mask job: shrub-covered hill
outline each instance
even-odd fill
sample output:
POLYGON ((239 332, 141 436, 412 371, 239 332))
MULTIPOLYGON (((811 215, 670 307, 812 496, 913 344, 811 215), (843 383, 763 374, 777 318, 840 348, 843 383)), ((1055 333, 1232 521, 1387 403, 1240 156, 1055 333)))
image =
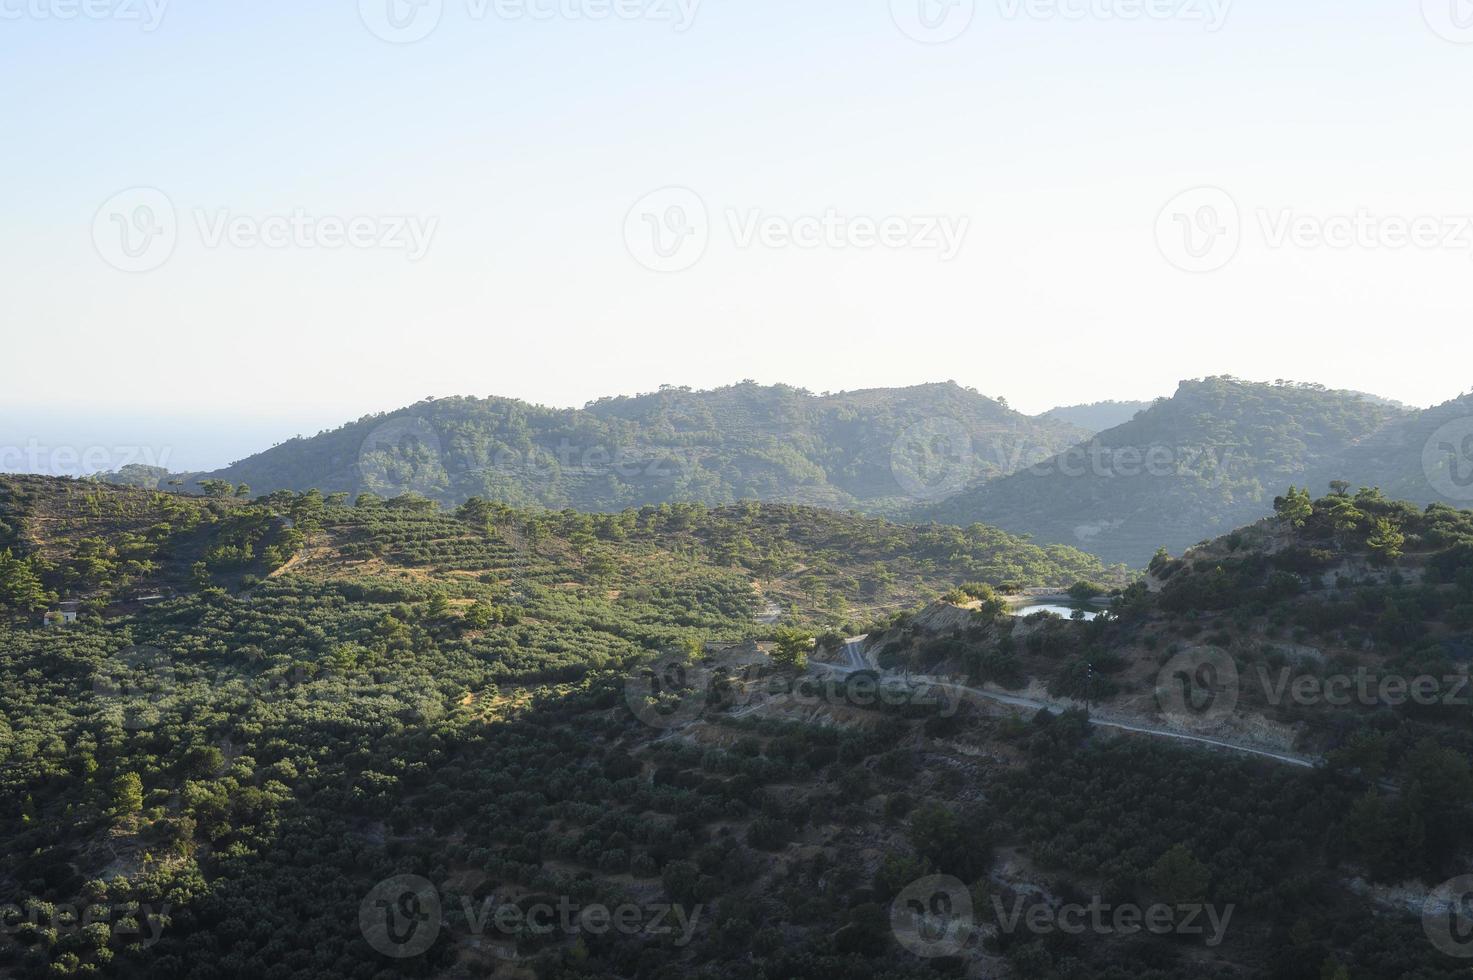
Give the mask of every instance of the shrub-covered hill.
MULTIPOLYGON (((473 495, 513 505, 602 511, 669 502, 726 504, 749 498, 900 514, 931 489, 930 456, 935 438, 969 441, 971 451, 943 479, 957 488, 1050 456, 1087 434, 1063 421, 1029 418, 992 399, 950 383, 817 396, 796 388, 745 383, 713 391, 668 388, 652 394, 596 401, 579 410, 557 410, 501 398, 449 398, 426 401, 396 412, 368 417, 314 437, 294 439, 212 474, 189 474, 184 480, 215 479, 248 484, 257 494, 278 489, 371 492, 392 496, 410 489, 454 507, 473 495)), ((131 476, 157 481, 159 473, 139 471, 131 476)))
POLYGON ((1345 479, 1357 486, 1378 486, 1390 497, 1426 504, 1437 502, 1458 506, 1473 506, 1473 393, 1429 409, 1396 418, 1368 438, 1346 448, 1335 462, 1334 472, 1315 485, 1326 485, 1329 479, 1345 479))
POLYGON ((1274 494, 1290 483, 1312 480, 1317 487, 1332 479, 1361 480, 1355 472, 1347 472, 1344 453, 1408 413, 1353 392, 1327 390, 1317 386, 1250 383, 1227 377, 1184 382, 1172 399, 1162 399, 1130 421, 1037 466, 982 484, 936 506, 929 515, 942 521, 984 521, 1045 541, 1070 543, 1113 561, 1142 567, 1160 546, 1177 551, 1269 514, 1274 494))
POLYGON ((210 498, 42 477, 0 477, 0 550, 8 576, 0 579, 0 612, 37 613, 63 599, 80 600, 92 614, 140 596, 211 586, 237 591, 276 571, 357 578, 390 573, 456 585, 470 578, 491 578, 508 586, 567 579, 617 592, 653 576, 710 575, 740 579, 744 590, 782 614, 840 622, 880 610, 904 607, 968 582, 985 582, 1006 590, 1067 585, 1083 579, 1123 583, 1126 573, 1072 547, 1041 547, 988 526, 910 526, 854 514, 792 505, 746 504, 717 508, 696 504, 669 504, 610 514, 519 510, 474 498, 450 514, 417 494, 389 499, 281 491, 252 501, 210 498))
POLYGON ((38 477, 0 475, 0 613, 36 613, 55 607, 60 599, 79 601, 86 613, 99 614, 112 605, 161 596, 208 582, 231 583, 248 573, 264 574, 285 563, 301 544, 303 539, 273 507, 230 499, 212 499, 90 482, 38 477))
MULTIPOLYGON (((327 976, 375 976, 395 965, 365 944, 356 909, 389 866, 439 851, 427 872, 494 876, 500 888, 551 890, 610 901, 624 891, 716 908, 722 889, 747 892, 796 817, 753 796, 761 786, 812 775, 791 749, 811 737, 834 748, 833 734, 790 732, 720 793, 690 784, 702 771, 624 706, 624 678, 654 653, 769 636, 755 579, 787 622, 854 629, 843 617, 922 600, 965 580, 1063 584, 1079 576, 1109 577, 1094 558, 1064 549, 1045 551, 986 528, 917 528, 803 507, 668 505, 610 515, 516 510, 475 500, 448 514, 420 497, 380 500, 280 493, 248 503, 41 478, 6 478, 1 485, 10 560, 54 594, 91 593, 76 626, 42 628, 25 604, 0 609, 0 971, 19 975, 83 973, 158 977, 260 977, 310 961, 327 976), (733 866, 714 875, 702 856, 713 823, 733 818, 773 826, 731 852, 733 866), (56 909, 78 904, 143 922, 146 946, 122 930, 83 931, 56 909), (133 603, 123 592, 169 583, 161 602, 133 603), (255 537, 230 531, 241 521, 267 531, 255 537), (237 937, 235 921, 249 909, 253 926, 237 937), (590 862, 597 879, 566 870, 590 862)), ((727 960, 725 939, 690 950, 646 939, 592 952, 641 976, 727 960)), ((808 961, 842 971, 874 942, 837 949, 816 937, 804 953, 777 952, 779 970, 808 961)), ((526 935, 509 946, 554 968, 576 951, 526 935)), ((893 733, 853 736, 866 756, 892 748, 893 733)), ((436 971, 467 945, 454 941, 415 965, 436 971)), ((824 913, 836 928, 848 922, 857 894, 824 913)), ((897 976, 920 975, 881 944, 897 976)), ((777 928, 784 916, 769 909, 758 919, 777 928)))
MULTIPOLYGON (((177 596, 49 629, 0 621, 0 975, 252 980, 263 976, 724 979, 732 976, 921 980, 939 975, 1059 976, 1084 980, 1336 976, 1452 978, 1415 916, 1388 912, 1344 886, 1361 869, 1346 832, 1365 787, 1345 772, 1305 773, 1151 742, 1109 739, 1079 715, 1028 720, 928 699, 866 700, 845 684, 802 695, 777 661, 739 644, 763 632, 750 577, 814 570, 825 587, 860 605, 845 561, 874 562, 899 571, 882 590, 979 575, 999 560, 996 542, 792 507, 681 506, 600 515, 516 511, 474 503, 448 515, 412 498, 361 506, 300 494, 247 504, 180 498, 176 506, 229 513, 259 508, 289 522, 301 545, 274 574, 222 579, 207 565, 177 596), (1233 906, 1226 933, 1080 935, 1008 927, 1012 911, 1104 896, 1110 904, 1233 906), (640 909, 636 928, 533 931, 496 911, 562 904, 640 909), (944 890, 912 893, 965 926, 940 953, 901 942, 891 914, 911 908, 907 893, 945 875, 944 890), (630 691, 656 651, 676 651, 693 668, 686 682, 630 691), (382 890, 406 875, 424 883, 424 905, 382 890)), ((40 480, 8 511, 29 549, 59 549, 61 498, 76 485, 40 480)), ((93 529, 104 540, 152 514, 93 529)))
MULTIPOLYGON (((1122 724, 1156 732, 1158 743, 1180 737, 1211 740, 1312 767, 1335 812, 1310 817, 1314 804, 1288 822, 1318 821, 1324 836, 1300 852, 1277 851, 1287 868, 1305 857, 1371 904, 1385 923, 1407 908, 1419 913, 1431 889, 1467 868, 1473 842, 1467 819, 1473 793, 1473 512, 1389 500, 1374 488, 1353 492, 1343 485, 1317 501, 1298 489, 1275 498, 1275 516, 1190 550, 1179 559, 1160 552, 1145 579, 1120 592, 1100 619, 1069 621, 1045 613, 1024 619, 1002 616, 989 604, 962 625, 940 614, 899 618, 871 640, 881 668, 955 677, 960 683, 1084 710, 1100 725, 1122 724)), ((1048 863, 1080 872, 1116 874, 1115 854, 1133 850, 1119 823, 1078 818, 1071 805, 1096 814, 1127 792, 1155 795, 1142 785, 1130 792, 1084 767, 1066 768, 1029 790, 1037 842, 1049 848, 1048 863)), ((1306 941, 1304 973, 1279 960, 1266 976, 1422 976, 1458 966, 1451 956, 1431 962, 1406 949, 1392 958, 1342 933, 1365 956, 1306 941)), ((1232 879, 1268 852, 1234 847, 1212 878, 1232 879)), ((1291 905, 1282 914, 1298 921, 1303 906, 1291 905)), ((1201 818, 1210 825, 1223 812, 1216 808, 1201 818)))
POLYGON ((1192 549, 1178 559, 1158 552, 1146 578, 1119 591, 1106 615, 1091 622, 1006 618, 980 625, 956 641, 905 637, 880 662, 924 672, 942 669, 965 674, 969 680, 1093 703, 1104 717, 1120 715, 1167 726, 1186 724, 1199 733, 1360 769, 1409 779, 1417 745, 1425 738, 1473 754, 1473 512, 1389 500, 1372 488, 1353 493, 1344 487, 1317 501, 1298 489, 1276 498, 1277 515, 1192 549), (1181 678, 1165 678, 1161 671, 1183 664, 1200 688, 1189 712, 1162 699, 1181 678))

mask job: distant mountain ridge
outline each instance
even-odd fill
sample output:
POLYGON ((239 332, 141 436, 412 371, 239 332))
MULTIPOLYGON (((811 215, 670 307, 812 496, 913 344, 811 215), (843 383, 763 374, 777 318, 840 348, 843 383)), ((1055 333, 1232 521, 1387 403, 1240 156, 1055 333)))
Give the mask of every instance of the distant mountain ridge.
MULTIPOLYGON (((903 520, 988 525, 1093 552, 1110 562, 1143 566, 1161 546, 1175 552, 1268 515, 1274 498, 1294 483, 1322 493, 1337 479, 1420 503, 1473 503, 1473 394, 1422 412, 1366 393, 1284 382, 1258 383, 1225 376, 1183 381, 1177 391, 1099 433, 1051 415, 1033 418, 954 383, 816 395, 802 389, 747 382, 706 392, 672 387, 641 395, 600 399, 580 409, 553 409, 504 398, 437 398, 282 444, 216 472, 172 475, 140 467, 111 477, 114 482, 197 487, 209 480, 248 485, 251 496, 279 490, 368 493, 389 497, 412 491, 454 507, 473 495, 515 506, 606 512, 666 502, 698 502, 716 507, 746 499, 852 510, 903 520)), ((1077 406, 1081 423, 1128 411, 1132 402, 1077 406)))
POLYGON ((1094 433, 1110 429, 1127 422, 1152 405, 1152 401, 1110 401, 1059 407, 1042 414, 1039 418, 1062 421, 1094 433))
MULTIPOLYGON (((1412 461, 1407 454, 1383 453, 1378 468, 1355 460, 1382 433, 1419 416, 1358 392, 1329 390, 1317 385, 1252 383, 1227 376, 1183 382, 1174 396, 1159 401, 1132 419, 1041 465, 975 487, 933 507, 926 516, 945 522, 987 522, 1049 542, 1071 543, 1111 560, 1141 566, 1162 546, 1175 552, 1270 514, 1273 499, 1292 483, 1311 484, 1322 491, 1333 478, 1358 483, 1395 474, 1399 493, 1410 489, 1412 461)), ((1407 498, 1431 503, 1425 479, 1422 494, 1406 492, 1407 498)), ((1415 470, 1421 471, 1419 445, 1415 470)))
POLYGON ((1473 392, 1431 408, 1401 415, 1367 438, 1347 447, 1335 462, 1334 468, 1340 475, 1328 479, 1344 478, 1359 486, 1379 486, 1388 496, 1421 504, 1444 503, 1464 508, 1473 506, 1473 392))
MULTIPOLYGON (((445 398, 362 419, 316 436, 294 439, 217 471, 182 475, 185 486, 213 480, 248 485, 254 495, 280 489, 396 495, 410 490, 453 506, 474 495, 513 505, 603 511, 676 501, 718 505, 753 499, 902 515, 923 501, 1042 460, 1089 435, 1063 421, 1032 419, 991 398, 952 383, 815 395, 799 388, 744 383, 710 391, 668 387, 654 393, 597 400, 578 410, 553 409, 504 398, 445 398), (942 465, 954 446, 958 465, 942 465)), ((142 482, 160 479, 157 471, 126 474, 142 482)))

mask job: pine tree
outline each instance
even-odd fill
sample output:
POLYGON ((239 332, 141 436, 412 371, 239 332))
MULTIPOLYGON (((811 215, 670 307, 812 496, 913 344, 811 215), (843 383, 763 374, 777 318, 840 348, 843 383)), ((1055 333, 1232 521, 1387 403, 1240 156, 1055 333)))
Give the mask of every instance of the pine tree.
POLYGON ((1397 561, 1403 554, 1402 550, 1406 539, 1397 526, 1389 518, 1377 518, 1372 532, 1367 541, 1367 546, 1372 553, 1373 559, 1377 564, 1390 565, 1397 561))
POLYGON ((136 773, 124 773, 115 779, 112 786, 113 796, 113 813, 118 816, 127 816, 141 812, 143 804, 142 780, 136 773))
POLYGON ((776 646, 771 655, 772 662, 780 668, 791 670, 803 670, 807 668, 809 653, 813 640, 812 636, 800 630, 789 628, 779 628, 776 632, 776 646))
POLYGON ((14 557, 9 549, 0 552, 0 608, 7 608, 24 612, 43 611, 55 598, 46 591, 30 560, 14 557))
POLYGON ((1275 511, 1282 518, 1297 528, 1303 526, 1313 515, 1313 502, 1307 489, 1300 490, 1291 485, 1287 494, 1283 497, 1275 498, 1275 511))

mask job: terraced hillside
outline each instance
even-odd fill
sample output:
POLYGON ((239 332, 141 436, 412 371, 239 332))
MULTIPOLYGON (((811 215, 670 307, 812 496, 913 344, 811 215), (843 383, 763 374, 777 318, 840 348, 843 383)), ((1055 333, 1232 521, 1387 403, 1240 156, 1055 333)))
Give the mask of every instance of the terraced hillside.
MULTIPOLYGON (((517 511, 473 500, 450 515, 413 496, 383 503, 281 493, 257 502, 214 501, 56 481, 6 481, 4 518, 21 561, 51 589, 82 565, 67 536, 85 529, 109 555, 167 509, 192 532, 158 539, 188 571, 160 603, 100 602, 72 626, 46 628, 13 606, 0 629, 0 838, 0 973, 185 978, 285 975, 711 978, 740 976, 917 978, 974 973, 1153 979, 1262 975, 1275 962, 1380 977, 1390 962, 1420 978, 1454 976, 1415 918, 1345 886, 1347 875, 1385 876, 1356 842, 1396 826, 1428 795, 1404 781, 1401 797, 1366 803, 1368 777, 1435 779, 1440 794, 1454 791, 1465 751, 1451 735, 1425 749, 1412 729, 1389 737, 1383 770, 1366 770, 1363 752, 1316 773, 1092 726, 1084 713, 1028 713, 891 672, 958 669, 967 683, 1043 683, 1046 697, 1129 698, 1128 672, 1110 668, 1109 651, 1220 627, 1173 608, 1171 595, 1209 570, 1178 569, 1159 593, 1116 579, 1079 553, 1045 552, 989 529, 917 528, 796 507, 657 507, 611 515, 517 511), (1090 892, 1121 904, 1215 915, 1212 930, 1078 935, 1018 926, 1090 892), (1118 592, 1116 615, 1088 623, 1009 620, 989 584, 1065 585, 1077 575, 1102 576, 1118 592), (865 618, 884 678, 822 666, 865 618), (890 606, 934 601, 940 591, 983 599, 939 620, 890 606), (274 534, 250 542, 226 531, 248 517, 274 534), (575 913, 552 931, 538 926, 544 908, 575 913), (915 901, 941 915, 941 931, 913 916, 915 901), (782 601, 782 623, 759 622, 767 600, 782 601)), ((1473 515, 1425 517, 1370 499, 1353 500, 1358 514, 1401 521, 1404 551, 1441 570, 1473 515)), ((1424 874, 1432 877, 1462 852, 1445 811, 1422 809, 1424 874)), ((1260 600, 1248 586, 1203 613, 1229 624, 1260 600)), ((1311 542, 1337 503, 1314 506, 1298 532, 1311 542)), ((1375 587, 1406 600, 1387 571, 1375 587)))

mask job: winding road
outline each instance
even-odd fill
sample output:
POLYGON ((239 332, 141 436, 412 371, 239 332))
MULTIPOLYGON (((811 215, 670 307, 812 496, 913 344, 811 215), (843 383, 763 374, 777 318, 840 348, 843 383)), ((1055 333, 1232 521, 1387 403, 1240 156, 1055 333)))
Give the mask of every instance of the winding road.
MULTIPOLYGON (((1312 757, 1251 747, 1227 741, 1141 724, 1110 720, 1092 715, 1089 722, 1096 726, 1155 737, 1206 745, 1302 768, 1314 769, 1319 761, 1312 757)), ((940 681, 932 681, 936 686, 963 695, 1032 711, 1045 710, 1054 715, 1061 715, 1066 708, 1039 700, 940 681)), ((863 657, 864 637, 847 640, 842 650, 845 660, 844 665, 813 662, 811 666, 847 676, 857 671, 871 669, 863 657)), ((880 671, 882 678, 905 679, 901 675, 880 671)))

